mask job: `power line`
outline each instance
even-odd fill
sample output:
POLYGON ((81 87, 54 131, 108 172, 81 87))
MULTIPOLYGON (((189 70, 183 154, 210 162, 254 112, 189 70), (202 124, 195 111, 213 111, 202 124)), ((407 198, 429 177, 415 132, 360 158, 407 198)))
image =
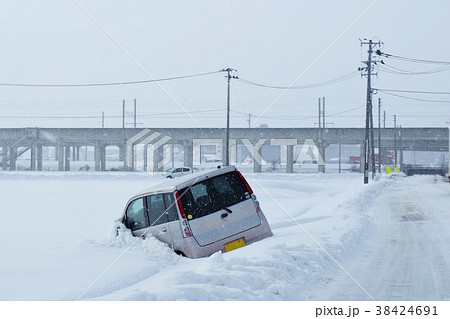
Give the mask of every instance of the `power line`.
MULTIPOLYGON (((285 120, 290 121, 295 120, 312 119, 316 117, 314 116, 288 116, 290 115, 282 116, 269 116, 265 115, 260 117, 264 119, 281 120, 285 120)), ((248 113, 238 111, 234 110, 231 110, 231 112, 239 114, 248 116, 248 113)))
POLYGON ((442 94, 446 95, 450 94, 450 92, 434 91, 427 91, 409 90, 405 90, 391 89, 375 88, 373 89, 382 92, 393 92, 406 93, 425 94, 442 94))
POLYGON ((291 89, 305 89, 318 87, 330 85, 344 81, 349 79, 357 75, 359 72, 355 70, 355 71, 331 80, 316 83, 307 85, 291 86, 292 87, 283 86, 279 86, 267 85, 250 81, 245 79, 239 78, 239 82, 240 81, 246 84, 257 86, 265 88, 278 89, 284 89, 282 90, 291 89))
POLYGON ((424 75, 437 73, 447 71, 450 67, 450 65, 443 65, 433 69, 425 71, 411 71, 392 66, 385 63, 383 63, 379 65, 379 69, 384 72, 393 74, 406 75, 424 75))
POLYGON ((425 102, 442 103, 450 103, 450 100, 435 100, 418 98, 410 97, 401 95, 386 91, 379 91, 385 94, 391 95, 397 97, 406 99, 420 101, 425 102))
MULTIPOLYGON (((396 74, 405 75, 420 75, 429 74, 446 71, 450 66, 450 62, 446 61, 442 61, 422 59, 413 58, 405 57, 387 53, 381 52, 381 50, 377 50, 376 53, 379 56, 396 59, 401 61, 414 63, 429 64, 437 64, 441 66, 430 70, 419 72, 414 72, 391 66, 381 61, 380 69, 385 72, 396 74)), ((450 103, 450 101, 446 100, 436 100, 419 98, 415 97, 406 96, 396 93, 423 94, 448 95, 450 92, 425 91, 413 90, 406 90, 384 89, 375 89, 376 91, 393 96, 400 98, 424 102, 439 103, 450 103)))
POLYGON ((350 112, 361 108, 365 107, 365 105, 361 105, 363 106, 360 106, 350 109, 342 111, 336 113, 328 114, 327 117, 337 117, 337 115, 338 115, 350 112))
POLYGON ((0 83, 0 86, 23 87, 95 87, 108 86, 131 85, 149 83, 168 81, 175 80, 204 76, 219 73, 223 71, 214 71, 212 72, 201 73, 195 74, 187 75, 148 80, 130 81, 117 82, 95 83, 66 84, 45 84, 13 83, 0 83))
MULTIPOLYGON (((282 120, 290 121, 295 120, 299 120, 314 119, 318 116, 314 115, 306 116, 293 116, 287 115, 283 117, 281 116, 269 116, 265 115, 265 116, 260 117, 265 119, 282 120)), ((365 105, 361 105, 363 106, 360 106, 345 110, 330 114, 327 114, 327 117, 360 117, 359 115, 357 116, 339 116, 339 115, 351 112, 358 109, 365 107, 365 105)), ((235 110, 230 110, 235 113, 244 115, 248 115, 248 113, 243 112, 235 110)))
MULTIPOLYGON (((0 118, 30 118, 53 119, 84 119, 99 118, 101 115, 88 115, 82 116, 72 115, 62 116, 64 115, 58 116, 59 115, 51 116, 39 115, 35 116, 31 115, 0 115, 0 118)), ((184 112, 169 112, 167 113, 145 113, 139 116, 140 118, 142 117, 146 118, 147 117, 168 116, 179 115, 184 115, 184 112)), ((208 109, 210 110, 192 111, 189 113, 201 113, 222 112, 226 109, 208 109)), ((122 118, 124 115, 105 115, 104 118, 122 118)))
POLYGON ((431 64, 441 64, 450 65, 450 62, 445 61, 429 60, 413 58, 404 57, 396 55, 385 53, 380 50, 377 50, 376 53, 377 55, 382 56, 387 58, 391 58, 400 60, 408 62, 420 63, 431 64))
MULTIPOLYGON (((186 114, 183 112, 172 112, 168 113, 145 113, 140 116, 141 117, 160 116, 175 115, 186 114)), ((203 113, 218 112, 222 112, 227 110, 222 108, 220 109, 213 109, 194 111, 189 112, 191 113, 203 113)))
MULTIPOLYGON (((101 117, 101 115, 95 116, 41 116, 25 115, 27 116, 19 115, 0 115, 0 118, 13 119, 35 119, 33 118, 40 119, 93 119, 97 119, 101 117)), ((111 118, 116 117, 118 118, 123 116, 105 116, 105 118, 111 118)))

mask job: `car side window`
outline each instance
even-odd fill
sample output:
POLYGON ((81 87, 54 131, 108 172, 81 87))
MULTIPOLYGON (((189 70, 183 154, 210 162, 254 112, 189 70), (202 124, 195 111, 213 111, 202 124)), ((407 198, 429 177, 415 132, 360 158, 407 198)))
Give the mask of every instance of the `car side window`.
POLYGON ((144 202, 143 198, 139 198, 130 203, 126 211, 126 227, 132 230, 132 231, 148 227, 148 221, 145 213, 144 206, 144 202))
POLYGON ((175 221, 179 219, 177 209, 175 202, 175 200, 173 194, 169 193, 165 193, 167 194, 164 194, 166 208, 167 212, 168 222, 175 221))
POLYGON ((163 194, 155 194, 153 195, 147 196, 147 200, 148 214, 151 226, 160 225, 158 224, 166 223, 167 221, 167 215, 165 212, 165 207, 163 194))

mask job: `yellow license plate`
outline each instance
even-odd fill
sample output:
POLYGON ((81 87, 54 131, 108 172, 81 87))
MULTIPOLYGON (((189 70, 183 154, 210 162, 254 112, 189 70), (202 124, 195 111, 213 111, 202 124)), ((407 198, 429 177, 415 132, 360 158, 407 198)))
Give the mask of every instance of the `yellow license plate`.
POLYGON ((231 242, 224 245, 225 251, 229 251, 240 248, 245 246, 245 243, 244 238, 241 238, 231 242))

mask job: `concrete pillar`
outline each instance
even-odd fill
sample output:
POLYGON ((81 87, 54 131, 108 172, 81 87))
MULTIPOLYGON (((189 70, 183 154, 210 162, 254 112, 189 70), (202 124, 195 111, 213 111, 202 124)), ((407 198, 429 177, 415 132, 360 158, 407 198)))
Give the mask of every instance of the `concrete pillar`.
POLYGON ((293 149, 294 151, 294 146, 292 145, 287 145, 287 152, 286 173, 293 173, 293 166, 294 168, 293 162, 293 158, 294 154, 293 149))
POLYGON ((58 171, 64 171, 64 146, 57 146, 56 149, 56 153, 58 164, 58 171))
POLYGON ((10 156, 10 164, 9 166, 10 170, 16 170, 16 165, 17 153, 17 149, 16 147, 12 147, 9 152, 10 156))
POLYGON ((254 172, 258 173, 261 172, 261 165, 265 164, 264 160, 262 157, 262 149, 264 145, 267 141, 267 139, 262 139, 250 141, 249 139, 241 139, 242 142, 246 148, 250 153, 252 157, 253 166, 254 172))
POLYGON ((36 157, 37 163, 37 168, 36 166, 37 171, 42 171, 43 169, 43 146, 41 145, 37 145, 36 147, 37 159, 36 157))
POLYGON ((126 158, 126 145, 121 145, 117 146, 119 147, 119 161, 123 161, 124 163, 123 167, 124 166, 127 164, 125 162, 126 158))
POLYGON ((72 160, 73 162, 78 161, 79 161, 79 147, 77 146, 73 146, 72 149, 72 160))
POLYGON ((69 146, 65 146, 64 149, 64 170, 66 171, 70 171, 70 153, 71 147, 69 146))
POLYGON ((230 157, 229 160, 230 165, 236 165, 237 163, 237 140, 235 139, 230 139, 229 142, 230 157))
POLYGON ((193 141, 191 140, 187 141, 184 141, 183 144, 184 164, 184 166, 188 167, 192 167, 193 165, 193 141))
POLYGON ((100 165, 101 159, 101 152, 99 144, 94 147, 94 157, 95 167, 95 171, 100 171, 101 167, 101 163, 100 165))
MULTIPOLYGON (((153 172, 159 172, 163 171, 164 167, 158 167, 158 164, 163 160, 164 156, 164 147, 160 147, 155 150, 153 150, 152 162, 147 164, 152 165, 152 168, 151 168, 153 172)), ((152 148, 150 148, 150 151, 152 151, 152 148)))
POLYGON ((31 146, 30 149, 30 169, 31 171, 35 171, 36 169, 36 159, 37 147, 35 146, 31 146))
POLYGON ((322 157, 323 161, 323 162, 318 161, 318 172, 321 173, 325 173, 325 156, 326 150, 325 152, 326 146, 323 142, 322 144, 318 146, 320 156, 322 157))
POLYGON ((364 173, 364 169, 365 153, 365 148, 364 143, 360 145, 360 172, 363 173, 364 173))
POLYGON ((106 151, 105 146, 99 144, 94 147, 94 155, 95 167, 95 171, 105 171, 106 169, 106 151))
POLYGON ((168 150, 169 150, 170 154, 169 152, 170 160, 170 167, 174 167, 175 165, 175 153, 174 155, 175 149, 175 144, 171 143, 168 150))
MULTIPOLYGON (((235 139, 229 139, 229 165, 236 165, 237 161, 237 140, 235 139)), ((221 146, 219 143, 218 147, 221 148, 222 154, 222 162, 224 166, 226 162, 226 140, 224 139, 222 140, 221 141, 221 146)))
POLYGON ((134 153, 133 157, 136 159, 133 168, 133 170, 141 171, 146 172, 150 171, 154 169, 153 164, 148 162, 153 160, 153 154, 149 154, 151 150, 149 145, 145 145, 145 146, 138 145, 137 147, 137 151, 134 153), (142 147, 143 151, 139 151, 142 147), (149 159, 149 155, 150 155, 150 161, 149 159), (149 169, 149 165, 150 163, 150 167, 149 169))
POLYGON ((101 152, 100 154, 101 158, 100 167, 101 171, 106 171, 106 146, 101 146, 100 148, 101 152))
MULTIPOLYGON (((261 159, 261 151, 263 146, 260 147, 262 148, 256 149, 254 146, 253 151, 253 159, 252 157, 253 163, 253 169, 254 173, 261 173, 261 164, 259 160, 257 159, 261 159)), ((251 143, 254 145, 257 143, 251 143)))
POLYGON ((5 144, 2 148, 2 167, 3 171, 6 171, 8 168, 8 146, 6 145, 5 144))
POLYGON ((297 139, 270 139, 270 145, 278 145, 280 149, 280 166, 285 165, 286 165, 286 172, 289 173, 293 173, 293 146, 297 145, 297 139))
POLYGON ((254 158, 253 160, 253 172, 256 173, 261 173, 261 167, 260 163, 258 163, 254 158))

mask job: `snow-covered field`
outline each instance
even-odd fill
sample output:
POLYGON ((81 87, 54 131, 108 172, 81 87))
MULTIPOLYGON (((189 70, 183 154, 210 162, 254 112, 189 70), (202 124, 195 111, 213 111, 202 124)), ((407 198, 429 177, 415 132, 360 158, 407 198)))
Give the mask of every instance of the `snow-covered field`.
POLYGON ((112 231, 115 220, 121 215, 124 204, 131 195, 165 179, 138 173, 50 173, 0 172, 1 226, 0 300, 356 300, 450 300, 450 184, 437 177, 430 176, 383 178, 364 186, 360 174, 245 174, 258 197, 274 233, 272 237, 228 253, 217 253, 208 258, 193 260, 177 256, 165 245, 154 239, 140 240, 125 234, 115 238, 112 231))

